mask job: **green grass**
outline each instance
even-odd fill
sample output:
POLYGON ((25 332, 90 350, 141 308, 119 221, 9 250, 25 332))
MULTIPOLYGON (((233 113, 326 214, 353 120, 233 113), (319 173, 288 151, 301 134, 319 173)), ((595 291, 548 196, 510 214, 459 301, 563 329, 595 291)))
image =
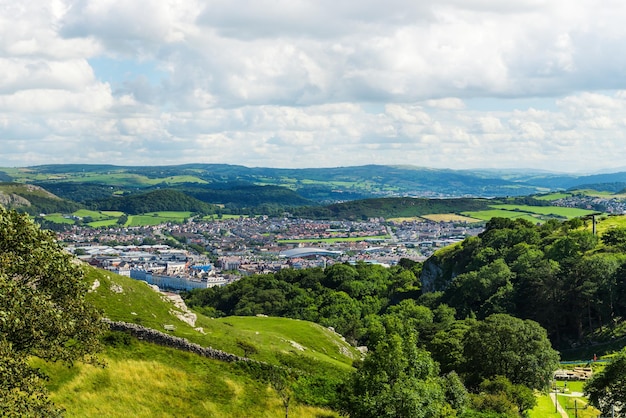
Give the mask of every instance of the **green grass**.
POLYGON ((248 341, 258 348, 258 353, 250 356, 255 359, 272 363, 280 362, 278 353, 302 356, 332 365, 348 368, 359 355, 353 347, 340 340, 339 336, 312 322, 281 318, 253 317, 232 317, 212 319, 200 314, 194 326, 203 328, 201 333, 172 314, 173 305, 163 300, 161 295, 142 282, 89 267, 87 279, 90 284, 97 279, 101 285, 87 296, 98 307, 104 311, 107 317, 113 320, 137 323, 141 325, 163 331, 166 324, 175 326, 174 335, 185 338, 193 342, 243 356, 242 350, 236 345, 238 340, 248 341), (293 347, 291 340, 307 348, 303 352, 293 347), (118 286, 123 290, 120 294, 111 291, 112 286, 118 286))
POLYGON ((588 399, 581 397, 574 397, 570 396, 558 395, 558 399, 559 403, 568 414, 569 417, 584 418, 596 418, 600 416, 600 411, 588 404, 588 399))
POLYGON ((554 404, 548 394, 542 394, 537 397, 537 406, 530 411, 529 410, 528 417, 531 418, 552 418, 550 417, 558 418, 562 417, 559 412, 555 412, 555 408, 554 404))
POLYGON ((152 216, 164 218, 182 220, 186 218, 189 218, 192 214, 192 212, 186 211, 161 211, 159 212, 152 212, 143 214, 143 215, 148 216, 152 216))
POLYGON ((95 221, 97 221, 111 218, 112 216, 108 214, 102 213, 104 212, 94 211, 85 209, 81 209, 79 210, 74 212, 73 215, 82 218, 87 217, 91 217, 95 221))
POLYGON ((203 217, 202 219, 207 221, 218 220, 238 219, 242 217, 245 218, 253 217, 256 215, 238 215, 224 214, 220 216, 222 217, 218 217, 218 215, 208 215, 203 217))
POLYGON ((486 221, 490 220, 492 218, 497 217, 515 219, 521 218, 526 219, 534 223, 541 222, 540 218, 525 213, 506 210, 496 209, 479 211, 466 212, 462 212, 461 214, 469 217, 486 221))
POLYGON ((90 222, 87 225, 94 228, 105 227, 115 226, 117 224, 118 220, 117 218, 113 219, 110 219, 98 221, 90 222))
MULTIPOLYGON (((626 215, 619 215, 615 216, 605 216, 597 217, 596 228, 599 235, 601 235, 608 230, 612 228, 626 228, 626 215)), ((591 222, 588 222, 586 228, 587 230, 591 230, 592 227, 591 222)))
POLYGON ((571 196, 571 194, 569 193, 551 193, 549 194, 537 196, 533 196, 535 199, 540 200, 551 201, 565 198, 571 196))
POLYGON ((540 206, 518 205, 508 205, 505 204, 501 205, 492 205, 493 208, 517 212, 523 212, 548 216, 555 216, 570 219, 576 217, 580 217, 595 213, 597 213, 597 211, 583 209, 552 206, 540 206))
POLYGON ((67 219, 64 215, 57 213, 54 214, 47 214, 44 218, 49 221, 52 222, 62 224, 73 224, 76 222, 72 219, 67 219))
POLYGON ((357 352, 348 344, 338 339, 338 335, 331 331, 317 324, 292 319, 272 317, 227 317, 214 320, 234 328, 244 336, 255 345, 276 352, 286 352, 310 356, 316 360, 330 362, 337 366, 347 369, 351 366, 352 360, 358 358, 357 352), (287 329, 289 335, 285 334, 287 329))
MULTIPOLYGON (((106 364, 105 368, 76 363, 71 369, 61 364, 47 363, 33 358, 34 365, 51 377, 47 384, 54 402, 65 409, 67 417, 168 417, 173 416, 196 417, 237 417, 264 418, 284 416, 284 410, 278 395, 268 384, 261 381, 255 367, 216 361, 192 354, 131 339, 130 344, 107 348, 100 357, 106 364)), ((86 282, 91 285, 97 280, 99 284, 88 293, 88 299, 110 319, 136 323, 163 331, 165 323, 175 325, 173 334, 205 346, 209 346, 239 355, 243 354, 237 346, 238 339, 248 341, 259 350, 252 358, 274 364, 285 364, 325 376, 340 376, 351 370, 352 358, 358 356, 357 352, 334 333, 318 325, 305 321, 268 317, 230 317, 213 319, 199 315, 195 327, 203 327, 202 333, 181 321, 172 313, 173 305, 144 283, 86 266, 86 282), (304 346, 304 352, 295 347, 292 341, 304 346)), ((294 397, 290 405, 290 416, 307 418, 338 417, 336 413, 326 409, 298 404, 294 397)))
MULTIPOLYGON (((284 416, 284 410, 277 394, 270 386, 254 379, 240 366, 208 359, 192 354, 133 340, 130 345, 107 349, 102 358, 107 363, 105 368, 78 364, 69 369, 57 364, 34 363, 51 376, 49 386, 52 392, 51 399, 66 410, 65 417, 169 417, 173 416, 190 417, 242 417, 259 418, 284 416)), ((339 416, 328 410, 300 405, 293 401, 290 406, 291 416, 304 417, 339 416)))
POLYGON ((166 211, 162 212, 152 212, 139 215, 129 215, 126 226, 148 226, 157 225, 170 222, 179 223, 183 223, 185 219, 191 216, 191 212, 183 212, 166 211))

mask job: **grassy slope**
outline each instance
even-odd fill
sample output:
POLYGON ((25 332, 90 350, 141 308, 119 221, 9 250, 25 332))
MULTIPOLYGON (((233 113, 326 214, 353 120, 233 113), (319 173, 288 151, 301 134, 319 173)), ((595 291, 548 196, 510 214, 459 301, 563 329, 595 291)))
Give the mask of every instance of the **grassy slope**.
MULTIPOLYGON (((145 417, 185 416, 190 417, 274 417, 285 416, 279 397, 268 385, 256 380, 240 366, 203 358, 192 354, 133 340, 129 346, 107 347, 101 358, 108 364, 105 368, 79 364, 69 368, 61 365, 36 362, 51 378, 49 384, 54 402, 67 410, 66 417, 83 417, 145 417)), ((173 315, 174 305, 144 283, 93 268, 88 268, 87 279, 90 284, 97 280, 101 285, 87 296, 95 305, 101 308, 109 319, 132 322, 163 331, 166 324, 176 325, 173 334, 205 346, 209 346, 239 355, 244 353, 236 346, 239 339, 253 344, 259 352, 250 356, 254 359, 277 364, 291 357, 296 364, 299 358, 306 358, 309 365, 318 365, 322 369, 350 370, 352 359, 359 354, 335 334, 318 325, 304 321, 266 317, 232 317, 213 319, 199 315, 195 325, 204 329, 200 332, 173 315)), ((337 416, 330 411, 291 402, 290 410, 292 416, 305 417, 337 416)))
MULTIPOLYGON (((58 405, 66 409, 66 417, 168 417, 172 416, 191 417, 282 417, 284 413, 279 397, 268 385, 255 380, 235 365, 207 359, 191 354, 134 340, 131 345, 107 350, 104 359, 107 364, 104 368, 78 364, 70 369, 59 365, 46 365, 51 376, 52 400, 58 405)), ((304 417, 337 416, 328 410, 300 405, 293 402, 290 408, 293 416, 304 417)))
POLYGON ((170 310, 176 310, 173 304, 142 282, 107 272, 90 268, 87 278, 91 284, 96 278, 101 285, 88 296, 112 320, 131 322, 162 331, 165 325, 175 325, 174 335, 188 339, 193 342, 240 355, 244 354, 237 346, 237 340, 245 340, 257 346, 259 353, 251 356, 257 360, 276 362, 276 353, 298 353, 322 361, 348 368, 358 354, 350 345, 341 341, 337 335, 314 323, 284 318, 250 317, 232 317, 217 319, 212 319, 199 314, 195 326, 203 328, 201 333, 172 314, 170 310), (306 347, 304 351, 295 348, 291 341, 306 347), (115 286, 121 287, 122 293, 116 293, 110 289, 115 286), (341 353, 349 353, 348 357, 341 353))

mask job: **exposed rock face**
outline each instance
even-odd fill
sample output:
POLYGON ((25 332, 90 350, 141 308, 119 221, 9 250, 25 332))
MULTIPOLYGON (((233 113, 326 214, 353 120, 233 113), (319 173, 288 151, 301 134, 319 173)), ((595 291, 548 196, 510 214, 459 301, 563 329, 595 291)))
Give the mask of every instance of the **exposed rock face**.
POLYGON ((31 205, 30 201, 18 195, 12 193, 10 194, 0 191, 0 205, 4 207, 9 208, 27 206, 31 205))
POLYGON ((422 292, 426 293, 441 290, 438 285, 443 275, 443 270, 435 258, 431 257, 424 262, 422 270, 420 279, 422 287, 422 292))
POLYGON ((171 294, 167 293, 169 294, 165 294, 165 298, 170 301, 174 303, 175 309, 170 309, 170 314, 176 316, 177 318, 193 327, 194 327, 197 319, 197 315, 189 310, 181 296, 177 294, 171 294))

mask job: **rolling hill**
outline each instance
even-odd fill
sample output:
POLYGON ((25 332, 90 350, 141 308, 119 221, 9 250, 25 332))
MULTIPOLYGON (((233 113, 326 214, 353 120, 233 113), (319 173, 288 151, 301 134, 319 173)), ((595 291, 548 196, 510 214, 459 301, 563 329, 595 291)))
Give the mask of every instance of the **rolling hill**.
POLYGON ((67 417, 128 417, 178 416, 199 417, 274 417, 284 415, 284 408, 279 395, 266 379, 267 364, 290 368, 304 378, 293 396, 297 399, 290 405, 290 412, 297 417, 335 417, 335 413, 323 407, 323 400, 310 401, 315 384, 337 382, 360 354, 332 331, 310 322, 270 317, 230 317, 215 319, 193 314, 173 299, 154 290, 145 283, 88 267, 86 279, 93 289, 87 297, 111 320, 128 322, 175 336, 203 346, 208 346, 242 356, 242 341, 254 347, 256 352, 248 355, 256 362, 226 362, 205 358, 191 353, 138 340, 115 332, 106 337, 107 344, 101 357, 107 365, 103 368, 80 364, 70 367, 33 361, 51 376, 49 383, 52 401, 65 408, 67 417))
MULTIPOLYGON (((275 168, 251 168, 242 166, 222 164, 188 164, 175 166, 149 166, 127 167, 108 165, 51 165, 20 168, 0 168, 0 175, 6 180, 43 185, 53 191, 52 184, 77 184, 104 185, 130 192, 137 189, 193 187, 202 186, 211 190, 221 190, 226 183, 253 186, 277 186, 294 191, 302 198, 319 202, 342 201, 384 196, 449 197, 471 196, 475 197, 518 196, 575 188, 581 185, 626 182, 626 172, 619 173, 583 176, 526 170, 462 170, 434 169, 412 166, 394 166, 374 165, 328 168, 283 169, 275 168)), ((54 192, 63 197, 60 188, 54 192)))

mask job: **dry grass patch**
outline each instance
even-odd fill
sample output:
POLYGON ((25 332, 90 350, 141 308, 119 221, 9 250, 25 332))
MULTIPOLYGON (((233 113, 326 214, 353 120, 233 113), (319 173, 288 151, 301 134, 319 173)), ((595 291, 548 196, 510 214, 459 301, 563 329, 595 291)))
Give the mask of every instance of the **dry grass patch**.
POLYGON ((481 222, 481 220, 479 219, 469 217, 452 213, 446 214, 432 214, 421 216, 424 218, 431 221, 438 222, 451 222, 468 223, 472 223, 481 222))

